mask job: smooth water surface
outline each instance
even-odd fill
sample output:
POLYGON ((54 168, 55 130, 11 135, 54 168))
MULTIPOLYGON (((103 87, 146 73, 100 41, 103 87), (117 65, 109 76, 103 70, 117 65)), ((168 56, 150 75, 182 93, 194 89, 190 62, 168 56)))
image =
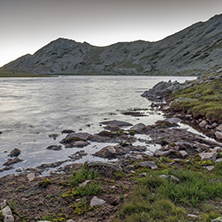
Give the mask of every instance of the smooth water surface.
MULTIPOLYGON (((150 102, 141 96, 142 93, 153 86, 160 81, 177 80, 181 82, 194 78, 188 77, 159 77, 137 76, 63 76, 59 77, 39 78, 0 78, 0 130, 2 133, 0 136, 0 169, 2 165, 8 158, 9 152, 15 148, 19 148, 22 152, 19 158, 23 159, 24 161, 14 165, 15 168, 22 167, 35 167, 44 163, 48 163, 66 159, 71 154, 81 149, 75 148, 58 151, 47 150, 46 147, 50 145, 59 144, 59 141, 66 136, 60 132, 65 129, 71 129, 77 131, 81 130, 84 132, 94 133, 99 132, 102 128, 99 122, 112 119, 127 121, 133 124, 141 122, 147 125, 152 124, 159 119, 163 119, 161 113, 151 110, 146 111, 147 117, 135 117, 123 115, 121 111, 137 108, 141 108, 150 109, 150 102), (51 134, 59 134, 56 140, 50 137, 51 134)), ((91 144, 85 148, 88 154, 83 160, 90 160, 94 159, 91 154, 103 147, 102 144, 91 144)), ((4 171, 1 175, 8 173, 13 171, 4 171)))

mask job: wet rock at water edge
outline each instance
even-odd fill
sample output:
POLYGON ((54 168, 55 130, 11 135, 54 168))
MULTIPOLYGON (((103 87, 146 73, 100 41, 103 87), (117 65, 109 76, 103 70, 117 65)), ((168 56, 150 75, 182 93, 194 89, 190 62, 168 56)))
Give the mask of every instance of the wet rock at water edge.
POLYGON ((9 166, 19 162, 23 161, 23 160, 16 157, 17 158, 11 159, 10 159, 2 165, 6 166, 9 166))
POLYGON ((80 159, 84 156, 87 156, 87 153, 83 150, 79 151, 78 151, 73 154, 72 154, 69 156, 68 157, 73 161, 80 159))
POLYGON ((89 145, 91 143, 85 142, 87 141, 83 141, 79 140, 81 141, 75 141, 66 145, 65 148, 71 148, 75 147, 82 148, 89 145))
POLYGON ((46 149, 58 151, 62 149, 62 146, 60 145, 51 145, 46 148, 46 149))
POLYGON ((145 131, 146 127, 146 125, 142 123, 139 123, 135 125, 130 128, 129 131, 130 132, 134 131, 136 133, 143 133, 145 131))
POLYGON ((101 124, 106 125, 114 126, 118 127, 131 126, 132 126, 132 124, 127 122, 115 120, 111 120, 113 121, 107 121, 101 122, 101 124))
POLYGON ((71 130, 64 130, 60 133, 64 134, 75 133, 75 131, 71 130))
POLYGON ((74 141, 85 141, 89 139, 91 136, 92 138, 92 135, 88 133, 82 132, 78 132, 80 133, 70 133, 60 142, 65 144, 68 143, 72 143, 74 141))
POLYGON ((94 154, 92 155, 104 158, 113 159, 126 154, 127 152, 122 147, 118 146, 109 146, 102 148, 102 149, 94 154))
POLYGON ((18 157, 20 155, 21 151, 20 149, 16 148, 12 150, 8 156, 13 157, 18 157))

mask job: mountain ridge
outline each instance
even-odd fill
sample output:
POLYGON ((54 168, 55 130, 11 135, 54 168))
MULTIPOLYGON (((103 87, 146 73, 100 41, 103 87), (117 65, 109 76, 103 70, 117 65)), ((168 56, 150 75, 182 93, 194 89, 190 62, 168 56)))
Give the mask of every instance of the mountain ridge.
POLYGON ((158 74, 195 74, 207 72, 210 70, 217 71, 221 69, 222 59, 222 25, 222 14, 214 16, 205 22, 198 22, 176 33, 156 42, 152 42, 140 40, 129 42, 119 42, 108 46, 100 47, 91 45, 86 42, 80 43, 70 39, 59 38, 52 41, 38 50, 33 55, 27 54, 3 66, 0 70, 41 74, 145 74, 149 75, 158 74))

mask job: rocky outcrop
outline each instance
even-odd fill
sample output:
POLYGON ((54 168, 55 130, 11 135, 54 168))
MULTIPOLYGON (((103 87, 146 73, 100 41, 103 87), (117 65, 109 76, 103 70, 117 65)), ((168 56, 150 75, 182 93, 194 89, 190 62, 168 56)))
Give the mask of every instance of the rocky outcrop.
POLYGON ((4 66, 1 70, 25 72, 44 74, 90 74, 94 73, 105 74, 172 74, 180 73, 187 74, 195 74, 202 73, 210 69, 217 70, 221 70, 222 59, 221 55, 222 49, 221 45, 222 41, 221 35, 222 27, 222 15, 217 15, 205 22, 199 22, 183 30, 160 41, 156 42, 137 41, 133 42, 121 42, 105 47, 99 47, 93 46, 85 42, 79 43, 72 40, 64 39, 60 38, 52 42, 40 49, 32 55, 26 55, 17 59, 4 66))

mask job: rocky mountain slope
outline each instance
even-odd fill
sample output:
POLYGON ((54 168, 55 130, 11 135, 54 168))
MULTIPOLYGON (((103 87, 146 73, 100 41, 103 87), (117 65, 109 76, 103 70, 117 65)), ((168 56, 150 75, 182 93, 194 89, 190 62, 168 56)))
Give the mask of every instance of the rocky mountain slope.
POLYGON ((219 71, 222 67, 222 36, 222 14, 213 17, 205 22, 199 22, 183 30, 160 41, 156 42, 137 41, 133 42, 121 42, 105 47, 99 47, 93 46, 85 42, 79 43, 72 40, 64 39, 60 38, 51 42, 32 55, 29 54, 19 58, 2 67, 1 70, 9 71, 34 73, 43 74, 151 74, 196 74, 206 72, 210 70, 219 71))

